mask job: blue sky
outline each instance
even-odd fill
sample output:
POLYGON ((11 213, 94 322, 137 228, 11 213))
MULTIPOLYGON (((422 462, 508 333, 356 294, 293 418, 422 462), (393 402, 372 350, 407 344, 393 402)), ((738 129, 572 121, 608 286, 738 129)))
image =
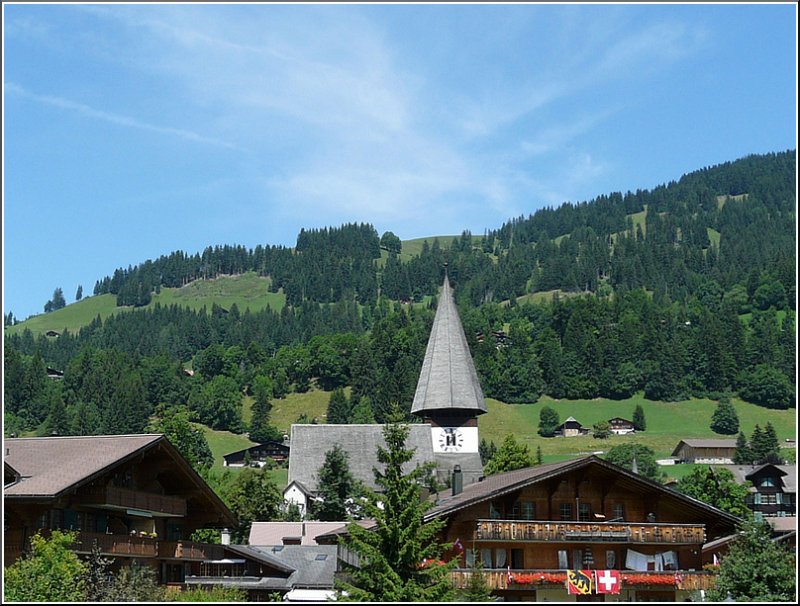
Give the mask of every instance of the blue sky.
POLYGON ((604 193, 655 187, 691 171, 748 155, 796 148, 797 122, 796 10, 793 4, 712 5, 4 5, 4 192, 4 309, 21 319, 41 311, 57 286, 71 303, 79 283, 90 295, 96 280, 125 267, 180 249, 193 253, 214 244, 294 244, 298 229, 365 221, 404 239, 469 230, 477 234, 545 206, 587 200, 604 193))

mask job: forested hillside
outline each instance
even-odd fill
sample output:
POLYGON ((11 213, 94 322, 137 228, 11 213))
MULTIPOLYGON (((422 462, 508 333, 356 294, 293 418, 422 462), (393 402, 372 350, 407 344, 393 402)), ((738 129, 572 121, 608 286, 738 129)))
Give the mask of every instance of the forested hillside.
POLYGON ((272 400, 316 384, 326 389, 351 385, 353 394, 337 414, 346 422, 382 421, 393 402, 410 406, 435 306, 435 295, 447 267, 486 395, 506 402, 535 402, 543 393, 558 399, 625 398, 642 391, 648 399, 670 401, 696 396, 715 399, 728 390, 765 407, 788 408, 795 404, 795 152, 750 157, 698 171, 652 190, 602 195, 590 201, 540 210, 528 217, 516 218, 476 239, 468 232, 450 242, 433 240, 412 257, 400 255, 393 239, 365 224, 301 231, 295 248, 220 246, 194 255, 178 252, 122 270, 98 281, 93 293, 116 295, 117 305, 135 308, 52 338, 21 330, 5 337, 4 396, 6 432, 129 433, 142 431, 156 412, 170 406, 187 406, 194 419, 215 428, 250 432, 254 438, 275 434, 268 415, 272 400), (246 271, 268 278, 269 290, 286 295, 282 309, 196 308, 150 304, 160 290, 246 271), (252 428, 242 421, 242 395, 254 398, 252 428), (531 294, 556 291, 539 303, 527 302, 531 294), (63 379, 48 378, 48 368, 63 371, 63 379))

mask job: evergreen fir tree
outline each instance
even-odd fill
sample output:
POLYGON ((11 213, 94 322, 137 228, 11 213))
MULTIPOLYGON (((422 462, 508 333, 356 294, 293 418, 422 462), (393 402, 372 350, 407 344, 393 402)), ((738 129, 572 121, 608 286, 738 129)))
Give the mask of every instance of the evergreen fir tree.
POLYGON ((349 400, 341 387, 337 387, 330 395, 327 411, 327 422, 330 424, 348 424, 352 413, 349 400))
POLYGON ((740 431, 737 438, 733 459, 733 463, 737 465, 749 465, 753 463, 753 454, 749 446, 746 438, 743 432, 740 431))
POLYGON ((354 508, 353 502, 364 490, 352 475, 349 468, 348 454, 337 445, 326 453, 323 465, 319 471, 319 486, 318 499, 313 508, 312 515, 317 519, 324 521, 343 521, 349 519, 354 508))
POLYGON ((710 428, 716 433, 726 435, 733 435, 737 433, 739 429, 739 421, 737 413, 728 395, 727 394, 720 399, 717 407, 712 415, 710 428))
POLYGON ((540 411, 539 434, 544 437, 553 437, 556 430, 560 424, 560 419, 558 414, 551 406, 543 406, 540 411))
MULTIPOLYGON (((450 578, 450 572, 456 562, 441 565, 440 560, 447 546, 439 543, 436 537, 444 524, 444 520, 422 521, 431 504, 421 500, 422 486, 431 470, 419 467, 407 474, 401 467, 412 460, 413 452, 404 446, 409 432, 409 425, 393 422, 384 426, 383 435, 388 448, 378 447, 378 462, 383 465, 383 471, 375 470, 376 482, 382 492, 381 496, 368 490, 365 508, 366 516, 375 520, 376 527, 368 530, 352 522, 348 527, 348 533, 343 539, 346 546, 360 558, 360 567, 349 571, 345 581, 338 581, 337 586, 342 592, 338 599, 368 602, 400 602, 449 601, 455 594, 450 578)), ((397 410, 395 418, 403 418, 397 410)))
POLYGON ((632 422, 636 431, 646 431, 646 421, 644 411, 641 405, 637 404, 634 410, 632 422))
POLYGON ((473 562, 469 569, 469 578, 466 587, 460 592, 459 601, 468 602, 489 602, 494 600, 485 575, 483 571, 483 564, 481 560, 473 550, 473 562))

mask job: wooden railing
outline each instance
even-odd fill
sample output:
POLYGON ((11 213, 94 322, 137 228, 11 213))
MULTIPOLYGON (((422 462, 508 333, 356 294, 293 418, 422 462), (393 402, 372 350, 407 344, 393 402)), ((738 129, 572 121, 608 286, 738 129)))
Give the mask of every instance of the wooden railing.
POLYGON ((113 506, 178 516, 185 516, 187 509, 186 500, 178 497, 162 495, 110 486, 98 487, 85 490, 79 497, 81 503, 88 505, 107 506, 113 506))
MULTIPOLYGON (((717 575, 706 571, 683 571, 653 572, 619 571, 622 581, 622 587, 636 588, 655 587, 667 589, 694 590, 708 590, 714 587, 717 575)), ((510 570, 511 580, 509 584, 509 570, 483 570, 483 575, 488 587, 492 590, 524 590, 533 587, 548 587, 565 586, 566 570, 510 570)), ((452 572, 452 582, 456 588, 461 589, 468 587, 473 570, 457 569, 452 572)))
POLYGON ((80 553, 90 553, 96 543, 102 555, 145 557, 156 557, 158 553, 158 542, 154 539, 127 535, 79 532, 74 550, 80 553))
POLYGON ((613 523, 531 521, 478 520, 474 538, 478 541, 529 541, 568 542, 572 541, 614 543, 688 544, 702 544, 706 541, 704 525, 694 524, 613 523))
POLYGON ((171 542, 163 541, 159 543, 158 556, 162 558, 189 560, 201 560, 222 559, 224 556, 224 550, 221 545, 202 543, 198 543, 190 541, 177 541, 171 542))

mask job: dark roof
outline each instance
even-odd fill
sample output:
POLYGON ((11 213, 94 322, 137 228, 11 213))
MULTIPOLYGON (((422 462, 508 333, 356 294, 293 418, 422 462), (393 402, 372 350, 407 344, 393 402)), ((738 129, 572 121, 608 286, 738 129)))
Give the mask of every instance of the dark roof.
POLYGON ((483 481, 465 486, 460 494, 440 499, 436 506, 427 512, 426 520, 444 516, 474 505, 520 489, 527 486, 579 469, 594 466, 599 467, 624 477, 641 488, 659 493, 661 498, 680 502, 685 506, 701 514, 710 521, 721 521, 733 526, 739 522, 739 518, 686 495, 671 490, 658 483, 595 456, 526 468, 486 477, 483 481))
POLYGON ((633 422, 624 418, 620 417, 614 417, 608 420, 609 424, 613 421, 622 421, 631 425, 633 425, 633 422))
POLYGON ((671 456, 676 456, 681 448, 682 444, 694 448, 736 448, 736 439, 685 439, 680 441, 673 451, 671 456))
POLYGON ((276 446, 287 449, 285 450, 289 452, 289 446, 281 442, 275 441, 269 441, 267 442, 259 443, 243 449, 223 455, 223 457, 226 461, 229 458, 234 458, 240 455, 244 456, 244 452, 245 453, 249 451, 255 451, 269 445, 276 446))
POLYGON ((296 545, 274 546, 248 545, 243 547, 240 553, 244 553, 244 549, 261 557, 266 557, 280 565, 293 571, 286 580, 286 588, 333 588, 337 562, 337 545, 296 545))
MULTIPOLYGON (((383 469, 377 460, 377 445, 387 448, 382 434, 384 425, 375 424, 338 425, 334 424, 314 424, 302 425, 294 424, 291 429, 291 441, 289 462, 288 483, 299 481, 310 491, 316 491, 318 487, 318 473, 324 463, 326 453, 338 445, 347 454, 350 471, 354 477, 373 489, 377 489, 374 479, 373 468, 383 469)), ((405 469, 410 472, 416 465, 434 461, 430 424, 410 424, 406 447, 415 451, 411 462, 405 465, 405 469)))
POLYGON ((21 480, 4 491, 4 499, 37 500, 51 500, 86 484, 139 455, 158 447, 163 448, 176 465, 203 493, 214 505, 226 524, 234 525, 238 523, 235 516, 219 497, 197 473, 175 447, 161 434, 138 434, 132 435, 42 437, 36 438, 15 438, 4 440, 8 451, 7 460, 20 474, 21 480))
MULTIPOLYGON (((796 465, 781 465, 766 464, 762 465, 724 465, 714 466, 729 470, 733 474, 736 481, 740 484, 751 481, 751 478, 766 469, 772 467, 777 471, 783 482, 783 491, 787 493, 792 493, 796 492, 797 469, 796 465)), ((756 488, 751 488, 752 493, 756 491, 756 488)))
POLYGON ((437 411, 453 412, 458 411, 468 411, 473 414, 481 414, 487 412, 483 394, 447 277, 445 277, 412 405, 411 412, 422 416, 437 411))

